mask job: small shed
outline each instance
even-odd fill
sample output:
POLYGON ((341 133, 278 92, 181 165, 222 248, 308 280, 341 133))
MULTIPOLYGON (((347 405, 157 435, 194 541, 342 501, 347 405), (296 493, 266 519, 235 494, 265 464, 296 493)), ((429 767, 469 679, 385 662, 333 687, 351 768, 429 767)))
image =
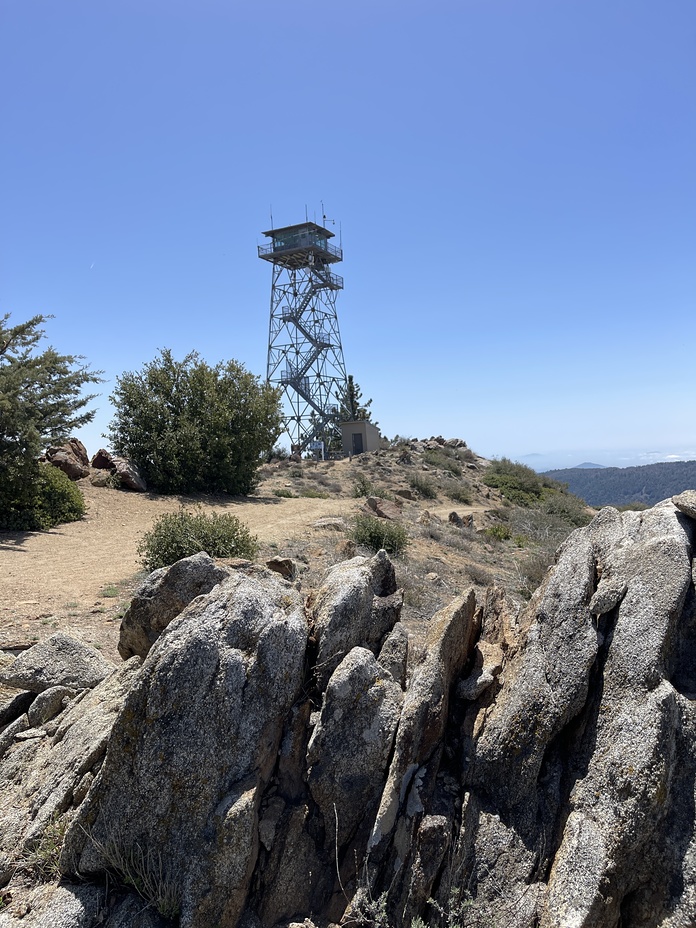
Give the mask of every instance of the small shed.
POLYGON ((341 422, 342 444, 344 454, 355 455, 365 452, 378 450, 381 436, 379 429, 367 419, 341 422))

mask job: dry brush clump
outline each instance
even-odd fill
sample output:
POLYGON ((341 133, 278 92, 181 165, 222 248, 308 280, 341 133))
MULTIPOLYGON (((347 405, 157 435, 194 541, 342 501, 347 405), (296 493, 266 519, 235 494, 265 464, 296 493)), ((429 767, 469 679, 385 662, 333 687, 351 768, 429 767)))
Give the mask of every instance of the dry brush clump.
MULTIPOLYGON (((415 576, 425 576, 427 563, 440 548, 443 560, 434 569, 453 589, 472 579, 481 586, 494 577, 517 595, 527 599, 553 558, 554 551, 577 523, 588 519, 583 503, 522 466, 503 461, 487 466, 468 449, 445 446, 423 448, 421 443, 403 441, 391 449, 363 454, 350 461, 280 461, 263 467, 264 482, 258 491, 277 500, 307 498, 365 499, 370 496, 399 502, 402 511, 394 523, 360 512, 347 531, 349 543, 331 544, 331 539, 323 539, 310 556, 313 577, 338 560, 350 556, 350 542, 371 551, 383 547, 409 560, 415 576), (462 514, 449 525, 439 508, 448 501, 462 514), (510 487, 516 482, 518 491, 525 493, 525 505, 509 500, 510 487), (425 520, 419 518, 428 503, 440 513, 425 520), (509 495, 494 485, 502 480, 509 495), (482 504, 490 508, 482 513, 482 504)), ((407 592, 406 609, 420 622, 429 608, 437 608, 441 602, 430 589, 423 597, 412 586, 407 592)), ((272 552, 281 553, 292 541, 288 539, 272 552)))

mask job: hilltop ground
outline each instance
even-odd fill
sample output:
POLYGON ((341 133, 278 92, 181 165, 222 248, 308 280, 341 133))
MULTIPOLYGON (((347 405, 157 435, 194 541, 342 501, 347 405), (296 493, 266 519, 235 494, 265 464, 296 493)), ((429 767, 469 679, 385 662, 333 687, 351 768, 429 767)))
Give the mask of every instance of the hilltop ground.
POLYGON ((370 553, 349 541, 353 517, 365 509, 367 495, 390 499, 398 508, 397 521, 406 528, 411 544, 397 560, 397 578, 405 593, 404 620, 415 639, 421 638, 429 617, 463 589, 495 582, 522 599, 538 581, 556 546, 573 526, 544 509, 521 508, 504 499, 500 491, 483 483, 490 463, 466 449, 414 443, 335 462, 283 461, 263 466, 257 492, 250 498, 210 497, 167 497, 92 486, 88 477, 79 482, 87 503, 87 515, 79 522, 62 525, 46 533, 0 533, 0 567, 3 595, 0 605, 0 648, 24 647, 61 629, 100 648, 108 657, 115 658, 120 619, 143 573, 137 551, 138 542, 160 514, 197 504, 206 511, 229 512, 241 519, 260 540, 260 563, 275 555, 290 556, 299 564, 302 590, 315 588, 327 567, 356 553, 370 553), (474 525, 458 526, 447 521, 451 512, 474 525))

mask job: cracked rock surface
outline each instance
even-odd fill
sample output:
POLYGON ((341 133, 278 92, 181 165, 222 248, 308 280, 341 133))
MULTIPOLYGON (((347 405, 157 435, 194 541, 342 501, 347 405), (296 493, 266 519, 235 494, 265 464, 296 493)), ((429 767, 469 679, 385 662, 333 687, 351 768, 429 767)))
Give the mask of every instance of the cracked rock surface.
POLYGON ((322 587, 307 600, 277 575, 229 570, 222 577, 207 561, 161 572, 148 584, 148 626, 158 631, 143 663, 137 656, 81 691, 46 666, 40 683, 5 700, 0 736, 0 879, 12 902, 0 925, 95 927, 105 923, 143 928, 264 928, 292 924, 373 923, 384 917, 393 928, 409 928, 416 915, 432 926, 498 924, 518 928, 682 928, 696 924, 696 598, 693 569, 694 491, 639 513, 605 509, 565 541, 543 584, 522 611, 492 587, 479 602, 469 590, 431 618, 423 657, 406 672, 409 639, 399 621, 401 598, 387 554, 350 559, 329 571, 322 587), (38 849, 52 853, 64 879, 40 885, 32 868, 38 849), (143 901, 124 877, 125 864, 156 880, 143 901), (185 574, 187 591, 172 610, 170 592, 185 574), (113 895, 101 893, 107 871, 113 895))

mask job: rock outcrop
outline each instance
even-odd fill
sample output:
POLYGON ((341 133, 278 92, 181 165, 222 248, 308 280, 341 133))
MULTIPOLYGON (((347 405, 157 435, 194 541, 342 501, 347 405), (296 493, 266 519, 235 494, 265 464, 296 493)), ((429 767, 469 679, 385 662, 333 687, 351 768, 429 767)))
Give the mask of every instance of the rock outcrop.
POLYGON ((66 834, 62 860, 66 872, 98 875, 137 846, 142 867, 162 866, 162 881, 175 887, 183 926, 235 926, 243 910, 258 854, 259 809, 276 763, 286 720, 303 684, 307 629, 300 596, 288 586, 270 578, 262 582, 236 573, 209 595, 196 598, 168 627, 153 646, 115 724, 103 768, 66 834))
POLYGON ((84 445, 77 438, 70 438, 61 446, 49 447, 46 452, 46 460, 63 471, 72 480, 77 480, 89 475, 89 459, 84 445))
MULTIPOLYGON (((31 905, 31 925, 94 928, 102 923, 157 928, 178 924, 183 928, 268 928, 306 921, 409 928, 416 916, 436 926, 500 924, 517 928, 678 928, 696 923, 696 601, 693 572, 694 500, 687 495, 640 513, 605 510, 565 542, 543 584, 523 611, 493 588, 478 602, 469 590, 430 620, 424 656, 407 670, 408 639, 399 620, 401 597, 388 556, 356 557, 330 570, 322 587, 305 603, 294 586, 268 571, 226 570, 220 579, 200 556, 149 579, 148 628, 158 629, 143 664, 137 656, 78 694, 47 670, 52 686, 28 703, 10 694, 4 705, 0 770, 0 876, 15 905, 31 905), (62 885, 27 889, 31 861, 59 826, 62 885), (106 914, 93 887, 107 874, 119 889, 106 914), (189 573, 186 589, 171 606, 175 577, 189 573), (50 921, 50 906, 67 913, 61 922, 50 921), (151 905, 136 900, 134 885, 151 905)), ((0 928, 15 921, 0 913, 0 928)))
POLYGON ((136 465, 132 462, 122 457, 114 456, 112 459, 114 467, 113 473, 119 480, 122 487, 138 492, 146 492, 147 486, 136 465))
MULTIPOLYGON (((14 725, 14 734, 4 753, 0 771, 0 878, 4 884, 16 869, 31 868, 32 853, 38 849, 47 853, 49 845, 57 843, 49 830, 60 819, 64 827, 87 794, 103 761, 115 719, 136 676, 140 662, 137 658, 115 668, 97 685, 76 695, 61 712, 42 722, 22 715, 3 732, 2 739, 14 725), (20 737, 31 732, 33 737, 20 737)), ((57 856, 51 863, 57 873, 57 856)))
MULTIPOLYGON (((366 498, 364 509, 366 513, 376 515, 377 517, 389 520, 398 520, 402 514, 398 503, 372 496, 366 498)), ((401 499, 397 497, 399 504, 401 499)))
POLYGON ((53 687, 69 687, 75 690, 94 687, 113 671, 114 667, 96 649, 76 640, 61 632, 57 632, 22 653, 10 664, 0 669, 0 684, 36 693, 40 693, 53 687))
POLYGON ((402 593, 397 590, 394 568, 385 552, 381 551, 372 559, 357 557, 331 568, 315 599, 312 618, 313 632, 317 642, 316 673, 319 690, 324 690, 332 673, 352 647, 363 646, 376 653, 400 616, 403 599, 402 593))
POLYGON ((115 464, 113 455, 107 449, 100 448, 92 458, 91 461, 91 467, 98 469, 103 469, 111 471, 115 470, 115 464))
POLYGON ((175 618, 198 596, 208 593, 218 584, 230 575, 230 571, 215 564, 214 560, 203 551, 177 562, 169 568, 161 568, 152 572, 138 588, 132 601, 121 622, 118 646, 119 653, 124 660, 136 654, 144 658, 165 627, 175 618))

